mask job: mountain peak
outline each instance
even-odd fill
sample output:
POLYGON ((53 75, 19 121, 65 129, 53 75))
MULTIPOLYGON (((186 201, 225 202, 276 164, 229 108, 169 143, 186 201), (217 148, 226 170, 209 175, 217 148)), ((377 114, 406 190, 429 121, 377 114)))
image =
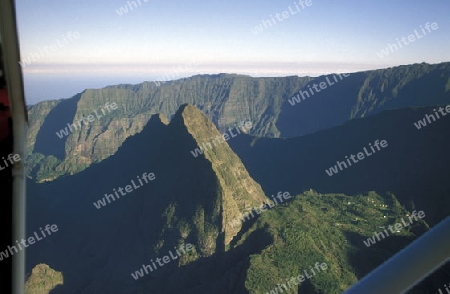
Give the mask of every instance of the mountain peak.
POLYGON ((185 115, 194 114, 195 112, 199 112, 200 115, 201 113, 201 111, 193 105, 188 103, 186 103, 181 105, 175 115, 175 116, 180 115, 185 115))
POLYGON ((241 160, 231 149, 225 139, 233 140, 232 136, 225 133, 221 135, 216 127, 199 109, 192 105, 188 104, 184 104, 179 108, 170 125, 183 126, 190 135, 197 145, 197 148, 191 151, 192 155, 199 160, 205 159, 209 161, 218 179, 220 186, 221 210, 223 214, 222 221, 222 227, 225 234, 225 244, 228 244, 240 229, 242 224, 236 225, 230 225, 235 221, 241 219, 241 214, 263 204, 267 199, 260 185, 251 178, 241 160))

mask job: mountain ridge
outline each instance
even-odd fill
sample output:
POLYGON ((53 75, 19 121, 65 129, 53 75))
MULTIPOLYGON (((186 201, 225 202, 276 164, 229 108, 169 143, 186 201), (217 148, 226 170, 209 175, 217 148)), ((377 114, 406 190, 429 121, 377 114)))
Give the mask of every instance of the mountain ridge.
POLYGON ((403 205, 410 209, 419 206, 433 216, 428 219, 430 224, 435 224, 447 216, 450 203, 445 195, 450 194, 450 187, 445 182, 446 166, 450 166, 450 158, 447 151, 450 147, 450 138, 441 135, 449 132, 450 124, 449 118, 445 117, 419 130, 414 124, 433 111, 434 107, 413 107, 385 111, 369 117, 351 120, 341 126, 296 138, 261 138, 245 134, 230 142, 230 146, 242 160, 252 177, 260 183, 267 194, 273 193, 280 185, 295 193, 300 193, 311 188, 322 193, 344 193, 348 195, 374 190, 381 193, 389 191, 395 194, 403 205), (345 161, 345 156, 355 154, 376 140, 387 140, 388 147, 347 168, 332 176, 327 175, 326 170, 340 161, 345 161), (274 179, 273 174, 278 175, 274 179))
POLYGON ((48 181, 64 175, 77 173, 93 163, 101 161, 115 153, 126 138, 141 131, 152 115, 161 113, 170 120, 181 105, 187 103, 195 105, 223 132, 236 121, 251 120, 253 124, 250 134, 266 137, 296 137, 340 125, 349 120, 374 114, 387 109, 414 106, 436 105, 445 103, 450 98, 450 62, 438 64, 417 64, 386 69, 353 73, 328 88, 293 106, 287 100, 328 78, 333 81, 333 75, 327 75, 314 78, 306 77, 253 78, 248 76, 224 74, 216 75, 200 75, 164 83, 158 87, 150 81, 135 85, 108 86, 102 89, 88 89, 70 99, 40 103, 30 109, 30 126, 28 134, 28 176, 39 181, 48 181), (118 103, 118 110, 69 135, 63 139, 58 139, 55 134, 68 124, 73 124, 77 117, 86 116, 108 103, 118 103))

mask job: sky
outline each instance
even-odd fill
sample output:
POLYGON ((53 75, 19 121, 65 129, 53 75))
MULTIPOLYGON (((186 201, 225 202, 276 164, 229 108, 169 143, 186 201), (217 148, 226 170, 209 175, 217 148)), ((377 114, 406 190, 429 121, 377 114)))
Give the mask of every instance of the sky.
POLYGON ((435 63, 450 61, 450 1, 386 0, 369 1, 353 0, 336 1, 332 0, 232 0, 222 1, 208 0, 174 1, 160 0, 96 0, 16 0, 16 6, 22 65, 27 103, 33 104, 39 101, 71 97, 87 88, 100 88, 110 85, 125 83, 137 84, 144 81, 176 79, 197 74, 238 73, 254 76, 318 76, 323 74, 361 71, 422 62, 435 63), (396 41, 415 33, 415 40, 400 48, 396 41), (380 58, 380 51, 386 48, 390 44, 397 44, 399 50, 392 50, 380 58), (427 23, 437 23, 428 31, 425 27, 427 23))

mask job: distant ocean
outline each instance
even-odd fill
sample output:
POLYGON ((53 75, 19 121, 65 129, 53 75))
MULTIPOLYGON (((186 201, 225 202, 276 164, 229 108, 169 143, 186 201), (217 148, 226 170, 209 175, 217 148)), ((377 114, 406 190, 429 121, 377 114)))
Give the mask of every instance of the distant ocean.
POLYGON ((151 81, 158 78, 152 74, 148 75, 140 74, 142 75, 129 75, 119 72, 115 75, 108 74, 107 76, 99 73, 93 74, 85 73, 87 74, 53 74, 35 74, 24 74, 24 79, 25 97, 27 105, 32 105, 45 100, 52 100, 64 98, 69 98, 83 91, 88 88, 95 88, 93 89, 103 88, 110 85, 125 84, 138 84, 144 81, 151 81))

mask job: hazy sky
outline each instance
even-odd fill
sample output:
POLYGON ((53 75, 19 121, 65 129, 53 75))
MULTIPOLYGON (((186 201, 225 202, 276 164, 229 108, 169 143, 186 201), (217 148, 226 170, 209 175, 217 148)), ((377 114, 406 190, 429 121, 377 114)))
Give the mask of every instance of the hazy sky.
POLYGON ((298 0, 276 0, 272 1, 234 0, 221 1, 207 0, 175 1, 159 0, 136 0, 132 1, 116 0, 16 0, 22 60, 28 59, 31 63, 23 67, 28 101, 69 97, 75 94, 68 91, 117 83, 137 83, 147 80, 154 80, 174 72, 173 67, 180 67, 185 72, 175 74, 180 77, 201 73, 247 73, 254 76, 317 75, 335 72, 348 72, 422 62, 437 63, 450 60, 450 1, 384 0, 371 1, 351 0, 340 1, 328 0, 311 0, 309 7, 306 2, 303 9, 298 0), (415 29, 422 37, 381 58, 376 54, 390 43, 395 45, 397 39, 413 34, 415 29), (55 80, 55 90, 48 94, 36 94, 40 85, 51 82, 55 80), (80 85, 71 90, 74 84, 63 87, 56 80, 65 78, 77 79, 80 85), (438 28, 424 35, 421 29, 427 23, 438 23, 438 28), (261 25, 262 32, 253 34, 254 28, 261 25), (127 7, 128 12, 117 13, 121 7, 127 7), (63 92, 64 88, 67 96, 53 96, 63 92), (68 33, 79 37, 70 39, 68 33), (262 24, 262 20, 266 21, 267 28, 262 24))

